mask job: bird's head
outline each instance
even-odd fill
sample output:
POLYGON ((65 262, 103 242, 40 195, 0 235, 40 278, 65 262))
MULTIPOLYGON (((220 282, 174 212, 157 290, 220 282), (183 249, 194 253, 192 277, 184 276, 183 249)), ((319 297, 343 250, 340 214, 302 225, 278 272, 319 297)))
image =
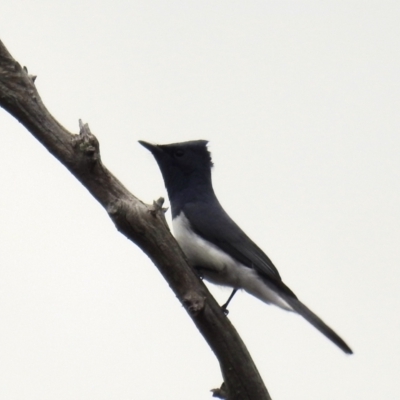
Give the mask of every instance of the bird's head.
POLYGON ((158 164, 163 176, 164 182, 170 198, 174 193, 183 191, 189 189, 195 185, 211 185, 211 168, 212 166, 211 155, 207 148, 208 141, 204 140, 192 141, 161 145, 153 144, 143 141, 138 142, 152 153, 158 164))

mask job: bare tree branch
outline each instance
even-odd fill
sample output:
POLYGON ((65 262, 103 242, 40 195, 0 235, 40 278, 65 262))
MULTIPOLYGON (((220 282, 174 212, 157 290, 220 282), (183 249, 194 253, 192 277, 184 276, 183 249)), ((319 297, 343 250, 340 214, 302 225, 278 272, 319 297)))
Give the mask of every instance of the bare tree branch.
POLYGON ((213 394, 231 400, 269 400, 270 397, 254 364, 244 344, 236 331, 205 286, 188 264, 179 246, 171 234, 165 221, 161 199, 152 205, 146 205, 129 192, 107 169, 102 163, 99 150, 99 142, 89 129, 88 125, 80 123, 80 135, 72 134, 57 122, 44 106, 34 84, 35 77, 28 74, 27 70, 14 60, 0 40, 0 105, 26 127, 87 189, 108 213, 119 231, 136 244, 149 256, 164 277, 215 354, 219 361, 225 385, 213 394))

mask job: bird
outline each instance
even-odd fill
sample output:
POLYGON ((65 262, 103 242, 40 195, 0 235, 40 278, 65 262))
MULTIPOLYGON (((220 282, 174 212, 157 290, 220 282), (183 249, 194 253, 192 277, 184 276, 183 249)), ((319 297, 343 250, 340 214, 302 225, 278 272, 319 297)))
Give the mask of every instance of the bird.
POLYGON ((237 290, 242 289, 264 302, 299 314, 347 354, 353 354, 351 349, 340 336, 336 333, 305 305, 298 298, 289 287, 285 285, 277 269, 271 260, 244 232, 227 214, 216 197, 212 183, 211 171, 213 166, 207 140, 197 140, 168 144, 154 144, 140 140, 139 143, 152 153, 161 171, 171 206, 173 233, 190 264, 202 278, 212 283, 233 288, 233 291, 228 300, 222 307, 224 311, 237 290))

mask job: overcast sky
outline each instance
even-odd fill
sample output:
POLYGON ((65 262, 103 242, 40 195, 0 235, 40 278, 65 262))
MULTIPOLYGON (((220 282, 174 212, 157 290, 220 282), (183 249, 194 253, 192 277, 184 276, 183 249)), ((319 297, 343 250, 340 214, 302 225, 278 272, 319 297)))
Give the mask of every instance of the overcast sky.
MULTIPOLYGON (((302 318, 264 304, 245 293, 239 293, 231 304, 229 317, 244 340, 274 400, 399 399, 400 347, 400 203, 400 80, 400 3, 393 1, 90 1, 2 0, 0 7, 0 37, 14 57, 38 77, 36 83, 45 104, 62 125, 76 134, 80 117, 88 123, 100 142, 103 162, 137 197, 149 203, 166 193, 158 167, 149 152, 136 142, 140 139, 159 144, 206 138, 215 163, 213 177, 215 191, 227 211, 273 260, 287 285, 350 344, 356 355, 347 357, 302 318)), ((106 213, 89 194, 17 121, 0 108, 0 183, 0 400, 56 400, 210 399, 209 389, 220 386, 222 379, 217 361, 150 259, 116 230, 106 213)), ((221 304, 226 300, 229 290, 208 285, 221 304)))

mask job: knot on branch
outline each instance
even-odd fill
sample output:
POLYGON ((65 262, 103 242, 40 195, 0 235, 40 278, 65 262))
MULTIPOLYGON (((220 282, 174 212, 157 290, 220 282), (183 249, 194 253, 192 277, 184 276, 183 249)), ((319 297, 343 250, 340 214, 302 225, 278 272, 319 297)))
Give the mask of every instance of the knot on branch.
POLYGON ((205 299, 207 299, 203 296, 198 295, 197 293, 193 291, 189 291, 183 296, 182 301, 185 307, 189 312, 189 313, 193 315, 197 315, 202 311, 204 310, 205 304, 205 299))
POLYGON ((161 212, 165 214, 168 209, 169 208, 164 208, 162 207, 164 203, 165 199, 162 197, 161 196, 158 200, 154 200, 152 206, 149 206, 149 212, 153 215, 155 215, 161 211, 161 212))
POLYGON ((118 230, 123 233, 128 232, 137 236, 135 237, 144 236, 148 227, 145 220, 146 212, 146 207, 141 201, 129 201, 125 199, 115 199, 109 203, 106 209, 110 217, 118 230))
POLYGON ((37 75, 32 75, 28 73, 28 70, 26 66, 23 67, 24 72, 28 75, 28 77, 32 82, 33 83, 34 83, 37 77, 37 75))
POLYGON ((17 103, 25 101, 30 98, 35 101, 37 101, 38 95, 34 83, 36 76, 28 74, 27 68, 22 66, 16 61, 12 57, 5 48, 0 40, 0 96, 2 100, 2 107, 9 110, 11 108, 13 111, 17 103))
POLYGON ((222 399, 227 399, 226 387, 225 382, 223 382, 220 388, 215 389, 211 389, 212 395, 212 397, 214 397, 222 399))
POLYGON ((160 216, 161 219, 166 227, 169 229, 165 216, 165 214, 168 209, 169 208, 163 208, 164 201, 165 201, 163 197, 161 197, 157 200, 154 200, 152 205, 148 205, 148 211, 153 217, 160 216))
POLYGON ((101 161, 100 157, 99 144, 97 138, 91 133, 88 123, 83 124, 82 120, 79 120, 80 133, 72 139, 74 148, 78 147, 81 152, 88 161, 89 159, 92 165, 93 165, 101 161))

